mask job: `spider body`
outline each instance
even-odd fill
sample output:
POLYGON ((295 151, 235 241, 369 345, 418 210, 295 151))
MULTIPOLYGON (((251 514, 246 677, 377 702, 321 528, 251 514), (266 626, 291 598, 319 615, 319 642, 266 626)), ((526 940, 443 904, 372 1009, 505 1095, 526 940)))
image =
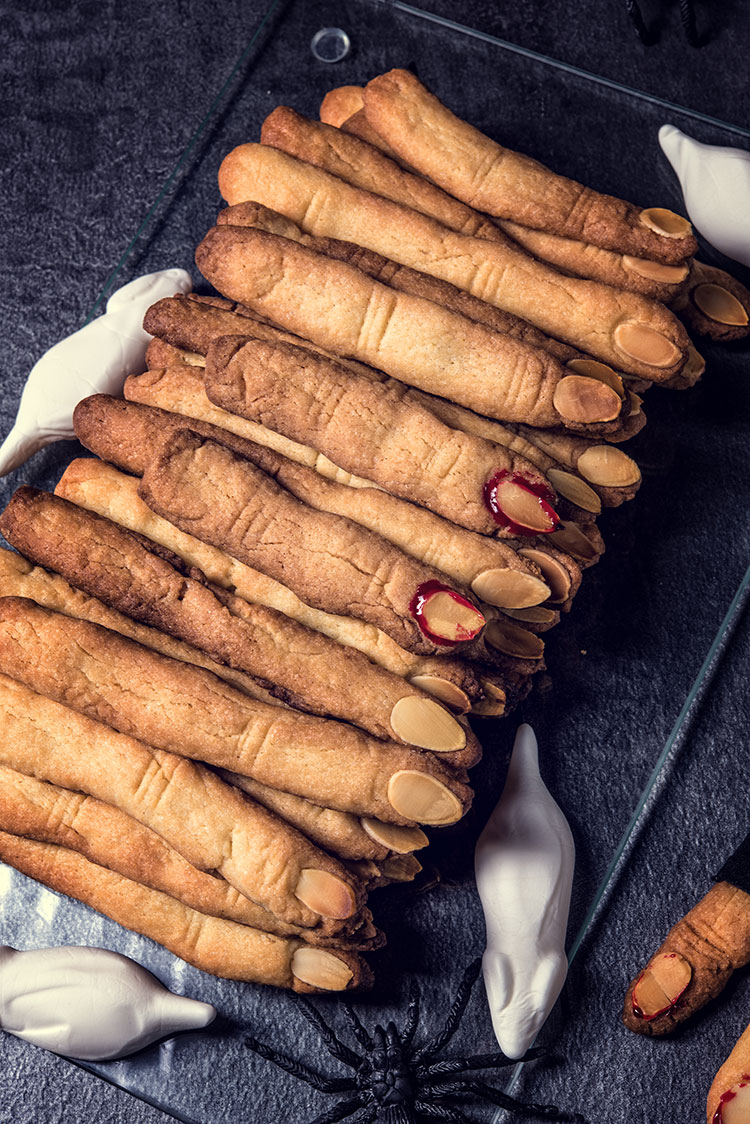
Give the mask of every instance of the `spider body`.
POLYGON ((390 1022, 386 1029, 376 1025, 373 1036, 373 1047, 371 1057, 371 1070, 362 1084, 369 1084, 375 1103, 381 1106, 408 1104, 413 1098, 415 1090, 411 1072, 404 1048, 394 1023, 390 1022))
MULTIPOLYGON (((371 1036, 348 1004, 341 1007, 353 1036, 360 1048, 360 1053, 339 1039, 311 1003, 295 995, 289 996, 303 1015, 317 1030, 331 1055, 352 1071, 351 1077, 328 1077, 249 1036, 245 1041, 249 1049, 322 1092, 345 1094, 331 1109, 315 1118, 310 1124, 331 1124, 351 1117, 351 1124, 418 1124, 420 1119, 437 1119, 460 1124, 469 1124, 465 1116, 447 1101, 478 1097, 529 1118, 562 1121, 582 1121, 581 1116, 562 1113, 552 1105, 524 1104, 481 1080, 467 1076, 471 1073, 516 1064, 500 1052, 453 1059, 436 1059, 457 1030, 482 964, 479 958, 468 967, 442 1030, 435 1038, 418 1047, 414 1041, 419 1019, 419 997, 415 989, 410 996, 403 1028, 400 1032, 392 1020, 385 1028, 377 1024, 371 1036)), ((543 1052, 538 1049, 529 1051, 523 1060, 530 1060, 543 1052)))

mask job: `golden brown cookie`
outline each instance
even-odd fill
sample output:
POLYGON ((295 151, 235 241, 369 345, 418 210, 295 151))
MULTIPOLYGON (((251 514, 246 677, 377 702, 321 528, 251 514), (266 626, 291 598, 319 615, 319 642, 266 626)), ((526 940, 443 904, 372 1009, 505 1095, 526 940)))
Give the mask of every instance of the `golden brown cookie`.
POLYGON ((381 862, 396 854, 408 854, 428 845, 428 838, 419 827, 382 822, 373 817, 359 816, 322 806, 297 795, 270 787, 242 774, 220 769, 221 778, 247 792, 256 801, 292 824, 314 842, 344 860, 373 860, 381 862))
POLYGON ((0 824, 5 832, 77 851, 90 861, 154 890, 164 893, 197 911, 281 936, 301 937, 311 944, 338 944, 361 949, 376 947, 383 939, 368 920, 351 936, 338 934, 332 938, 287 924, 240 893, 224 879, 197 869, 155 832, 115 807, 89 796, 38 780, 0 765, 0 824))
MULTIPOLYGON (((56 613, 21 598, 0 598, 0 670, 30 688, 122 733, 139 738, 151 746, 249 776, 266 785, 310 799, 320 805, 396 823, 415 820, 405 812, 407 802, 395 808, 390 798, 393 779, 400 771, 411 770, 425 791, 431 784, 438 795, 442 781, 452 780, 433 756, 371 738, 350 726, 253 701, 205 671, 166 657, 95 624, 56 613)), ((442 798, 450 804, 449 791, 442 798)))
POLYGON ((253 200, 286 216, 309 234, 354 242, 400 263, 441 278, 498 307, 530 321, 542 331, 634 375, 662 382, 680 371, 686 360, 688 338, 681 324, 662 304, 641 295, 564 274, 513 245, 455 233, 430 217, 352 185, 280 151, 260 145, 242 145, 224 158, 219 175, 220 191, 230 204, 253 200))
POLYGON ((716 1074, 708 1093, 706 1111, 707 1124, 742 1124, 750 1118, 750 1027, 748 1027, 739 1038, 731 1052, 716 1074))
POLYGON ((403 647, 420 655, 464 648, 481 633, 485 620, 477 606, 461 591, 452 589, 440 571, 430 570, 379 537, 346 519, 307 507, 250 462, 223 446, 186 429, 167 436, 146 466, 139 492, 149 507, 179 527, 290 586, 304 601, 329 613, 350 614, 381 629, 403 647))
POLYGON ((648 1036, 660 1036, 673 1031, 722 991, 734 971, 750 962, 750 895, 727 882, 717 882, 704 896, 670 931, 662 945, 627 989, 622 1021, 631 1030, 648 1036))
POLYGON ((5 675, 0 675, 0 715, 3 731, 0 763, 41 780, 85 793, 119 808, 156 832, 199 870, 220 872, 235 889, 290 924, 306 928, 317 928, 329 935, 359 924, 365 896, 360 886, 341 865, 276 816, 242 796, 206 768, 115 731, 36 692, 5 675))
POLYGON ((368 122, 398 154, 445 190, 479 210, 498 217, 616 251, 674 264, 694 255, 698 246, 686 219, 662 208, 641 209, 618 198, 601 194, 552 172, 535 160, 501 146, 453 114, 408 71, 396 69, 374 79, 364 88, 364 105, 368 122))
POLYGON ((662 262, 620 253, 542 230, 534 230, 514 222, 500 220, 499 226, 515 242, 534 256, 574 276, 591 279, 626 290, 641 293, 667 304, 679 294, 687 279, 690 271, 690 260, 671 265, 662 262))
POLYGON ((57 891, 83 902, 129 929, 156 941, 200 970, 225 978, 292 989, 299 992, 340 991, 372 984, 370 968, 352 951, 315 948, 295 938, 284 938, 197 911, 166 894, 144 886, 92 862, 69 848, 22 838, 0 830, 0 859, 27 875, 57 891))
POLYGON ((188 577, 156 552, 159 547, 103 518, 61 498, 25 486, 17 490, 0 518, 0 528, 8 541, 34 562, 55 570, 74 585, 125 614, 207 652, 215 660, 257 678, 272 695, 307 712, 344 719, 387 741, 398 736, 396 729, 427 742, 437 726, 441 738, 445 737, 444 709, 439 707, 440 723, 427 703, 433 703, 422 691, 376 665, 361 654, 303 626, 283 614, 207 585, 199 571, 188 577), (403 703, 411 697, 417 703, 403 703))
POLYGON ((430 412, 402 383, 379 383, 355 374, 333 361, 293 346, 225 336, 209 348, 205 375, 207 396, 217 405, 281 433, 296 441, 306 440, 341 467, 373 481, 392 494, 415 503, 477 533, 502 535, 547 533, 558 521, 553 509, 554 495, 545 477, 530 462, 506 448, 447 425, 430 412))
POLYGON ((198 248, 196 259, 202 272, 224 295, 243 303, 287 329, 338 355, 358 359, 410 385, 449 398, 489 416, 541 425, 559 425, 590 432, 618 429, 621 406, 619 397, 607 386, 567 372, 550 354, 489 330, 428 301, 391 290, 348 265, 314 253, 288 239, 249 228, 222 226, 210 231, 198 248))
POLYGON ((683 319, 690 331, 706 336, 718 341, 729 341, 745 338, 750 332, 750 293, 747 288, 725 271, 698 261, 693 261, 686 285, 671 302, 672 309, 683 319))

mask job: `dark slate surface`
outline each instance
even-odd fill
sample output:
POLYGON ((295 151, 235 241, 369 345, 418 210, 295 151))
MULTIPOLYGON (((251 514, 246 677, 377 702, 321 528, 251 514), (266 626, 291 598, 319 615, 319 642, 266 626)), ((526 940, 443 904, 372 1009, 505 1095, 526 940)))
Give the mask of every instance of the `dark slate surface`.
MULTIPOLYGON (((609 552, 586 580, 569 619, 548 639, 548 670, 520 716, 533 722, 542 744, 544 777, 570 820, 579 853, 569 936, 573 940, 747 564, 748 348, 704 349, 710 365, 702 386, 687 394, 652 392, 647 399, 649 426, 633 448, 645 471, 637 501, 601 519, 609 552)), ((9 429, 27 370, 47 347, 81 323, 261 19, 260 3, 148 5, 111 0, 101 4, 17 4, 3 11, 1 207, 2 285, 5 373, 0 399, 3 433, 9 429)), ((748 980, 741 974, 724 997, 673 1042, 651 1042, 628 1034, 618 1020, 626 982, 674 921, 709 886, 711 875, 746 834, 747 669, 750 629, 742 618, 640 824, 624 865, 573 965, 568 986, 545 1034, 552 1054, 524 1072, 519 1088, 524 1097, 579 1109, 592 1121, 701 1120, 705 1090, 747 1020, 748 980)), ((410 65, 455 108, 487 131, 576 177, 644 203, 679 206, 679 197, 654 135, 665 113, 441 30, 381 5, 351 2, 299 5, 272 20, 232 84, 218 116, 193 148, 154 220, 128 259, 122 279, 162 266, 185 265, 219 204, 214 173, 223 152, 256 135, 264 114, 281 101, 313 114, 324 90, 395 65, 410 65), (313 31, 333 23, 350 31, 352 54, 335 68, 313 62, 308 47, 313 31)), ((739 3, 697 5, 700 26, 711 34, 698 52, 684 42, 676 3, 643 3, 645 13, 663 24, 659 43, 647 50, 637 41, 621 3, 496 4, 431 1, 425 7, 544 53, 730 121, 747 124, 746 63, 750 34, 739 3)), ((376 911, 391 941, 374 960, 379 986, 357 1009, 367 1022, 402 1011, 406 980, 417 979, 425 994, 425 1034, 437 1027, 465 963, 483 949, 482 921, 470 867, 473 843, 500 790, 516 722, 482 727, 487 756, 476 773, 476 806, 461 826, 441 835, 429 853, 443 884, 425 894, 384 893, 376 911)), ((216 991, 225 1020, 207 1037, 104 1072, 148 1089, 153 1100, 201 1123, 303 1121, 322 1111, 325 1100, 240 1049, 241 1026, 318 1062, 315 1036, 300 1021, 286 998, 258 989, 216 991)), ((76 1067, 3 1035, 0 1039, 0 1119, 24 1122, 161 1121, 164 1114, 76 1067)), ((49 448, 2 484, 2 501, 22 480, 52 487, 76 445, 49 448)), ((479 985, 455 1050, 491 1049, 491 1031, 479 985)), ((701 139, 728 144, 731 136, 676 116, 669 119, 701 139)), ((214 983, 194 972, 189 983, 210 998, 214 983)), ((143 941, 142 956, 170 969, 143 941)), ((492 1109, 475 1107, 472 1119, 491 1120, 492 1109)))

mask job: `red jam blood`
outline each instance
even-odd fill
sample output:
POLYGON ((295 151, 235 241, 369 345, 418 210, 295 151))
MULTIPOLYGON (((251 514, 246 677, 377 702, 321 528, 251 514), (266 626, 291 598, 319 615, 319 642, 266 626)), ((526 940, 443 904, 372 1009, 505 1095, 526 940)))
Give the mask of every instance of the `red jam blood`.
POLYGON ((739 1082, 722 1094, 717 1108, 712 1120, 712 1124, 743 1124, 750 1119, 750 1075, 744 1074, 739 1082))
POLYGON ((431 580, 420 584, 410 604, 410 611, 425 636, 436 644, 448 647, 474 639, 484 627, 485 619, 476 607, 466 598, 437 580, 431 580), (446 625, 455 635, 449 636, 436 632, 430 625, 430 605, 439 594, 442 599, 449 599, 456 604, 453 612, 438 614, 445 619, 446 625))
POLYGON ((561 521, 551 505, 555 497, 551 489, 543 483, 531 480, 520 473, 512 473, 507 470, 500 470, 484 483, 483 496, 485 505, 498 525, 519 536, 534 536, 553 532, 561 521), (498 490, 506 482, 514 485, 529 497, 534 497, 541 516, 536 527, 520 522, 504 512, 498 490))

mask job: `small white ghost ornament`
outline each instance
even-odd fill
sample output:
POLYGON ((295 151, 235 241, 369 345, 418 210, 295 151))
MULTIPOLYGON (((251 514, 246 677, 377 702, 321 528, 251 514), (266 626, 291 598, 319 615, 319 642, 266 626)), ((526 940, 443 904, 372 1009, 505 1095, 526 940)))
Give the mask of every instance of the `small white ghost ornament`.
POLYGON ((215 1018, 216 1012, 211 1005, 173 994, 142 966, 122 955, 101 948, 70 946, 24 951, 0 945, 0 1029, 57 1054, 86 1061, 110 1060, 131 1054, 161 1038, 179 1031, 204 1028, 215 1018))
POLYGON ((35 364, 26 381, 14 426, 0 448, 0 476, 6 475, 22 464, 39 449, 54 441, 73 438, 73 411, 80 400, 92 394, 120 394, 127 375, 143 371, 145 353, 150 337, 142 328, 143 317, 150 305, 162 298, 190 291, 192 284, 190 275, 183 269, 170 269, 136 278, 111 295, 105 313, 50 348, 35 364))
POLYGON ((533 1042, 556 1001, 567 975, 565 940, 575 858, 574 842, 567 820, 545 786, 539 772, 537 742, 532 728, 525 724, 518 729, 503 793, 478 841, 475 854, 476 881, 485 916, 487 940, 482 967, 494 1032, 502 1051, 511 1059, 521 1058, 533 1042))
POLYGON ((660 145, 680 181, 688 214, 696 229, 720 252, 750 267, 750 152, 729 146, 717 146, 700 143, 683 133, 673 125, 666 124, 661 127, 658 134, 660 145))

